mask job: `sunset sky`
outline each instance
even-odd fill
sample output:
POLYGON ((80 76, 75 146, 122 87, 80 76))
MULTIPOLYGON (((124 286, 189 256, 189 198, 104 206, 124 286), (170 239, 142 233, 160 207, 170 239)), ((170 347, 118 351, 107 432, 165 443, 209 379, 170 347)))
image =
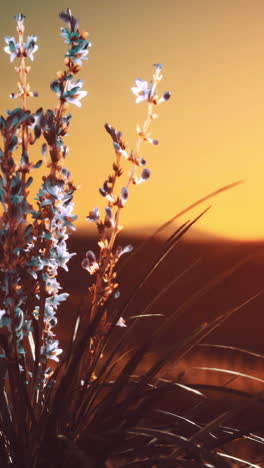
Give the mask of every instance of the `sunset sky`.
MULTIPOLYGON (((76 0, 71 4, 62 0, 39 2, 28 0, 12 0, 1 5, 0 27, 2 39, 0 58, 1 113, 15 104, 7 98, 16 88, 17 76, 8 56, 3 52, 4 36, 16 34, 14 16, 18 11, 26 15, 26 35, 37 34, 39 50, 35 55, 30 80, 32 89, 39 92, 39 97, 28 102, 32 111, 41 106, 48 108, 56 106, 56 97, 48 86, 62 68, 66 44, 60 36, 61 20, 57 17, 60 11, 70 7, 73 14, 81 20, 81 29, 89 31, 92 47, 79 77, 85 81, 84 88, 88 92, 81 109, 71 108, 73 116, 70 136, 64 139, 71 149, 66 162, 80 188, 75 198, 78 228, 90 229, 84 218, 93 207, 104 207, 104 201, 97 191, 110 171, 114 153, 109 136, 103 128, 106 121, 122 132, 131 149, 136 144, 136 125, 143 123, 146 112, 146 103, 136 104, 131 89, 136 78, 151 80, 154 63, 163 63, 164 78, 160 84, 160 92, 169 90, 173 93, 170 101, 157 107, 159 118, 152 124, 152 136, 160 141, 158 147, 145 143, 142 154, 152 172, 151 180, 132 189, 127 206, 122 214, 121 224, 139 230, 157 226, 197 199, 222 186, 244 178, 244 184, 215 198, 211 209, 196 227, 203 233, 238 239, 262 239, 264 235, 264 1, 258 0, 76 0)), ((129 168, 125 165, 125 177, 129 168)))

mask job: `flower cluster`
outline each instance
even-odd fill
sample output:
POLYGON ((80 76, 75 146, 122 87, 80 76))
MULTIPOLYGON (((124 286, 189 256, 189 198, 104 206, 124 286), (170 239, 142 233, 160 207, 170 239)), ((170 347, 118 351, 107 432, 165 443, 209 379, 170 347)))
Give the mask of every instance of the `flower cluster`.
POLYGON ((80 100, 87 95, 87 91, 81 90, 83 84, 83 80, 73 80, 74 76, 80 71, 82 65, 82 61, 88 59, 88 54, 91 43, 87 40, 88 34, 87 32, 81 32, 79 29, 79 21, 72 16, 70 8, 65 11, 60 13, 60 18, 65 22, 68 27, 61 28, 61 31, 66 43, 69 47, 65 55, 65 63, 67 67, 67 71, 57 74, 57 78, 51 84, 51 88, 57 95, 62 103, 71 103, 79 107, 81 106, 80 100))
POLYGON ((37 36, 35 35, 28 36, 26 42, 24 42, 24 22, 25 16, 21 14, 16 15, 18 38, 18 42, 16 42, 15 38, 9 36, 5 37, 6 46, 4 49, 5 52, 10 55, 10 61, 13 62, 15 58, 20 58, 20 65, 14 69, 18 72, 20 79, 18 83, 17 91, 10 94, 10 98, 22 98, 25 107, 25 101, 26 97, 37 97, 39 93, 31 91, 30 86, 27 82, 27 75, 30 71, 31 67, 25 63, 26 58, 29 58, 32 62, 34 59, 34 54, 38 49, 37 40, 37 36))
POLYGON ((81 107, 81 103, 80 100, 87 95, 87 91, 80 91, 83 85, 83 81, 81 80, 72 81, 73 75, 69 73, 63 75, 59 75, 59 79, 54 80, 51 84, 51 89, 55 92, 62 102, 68 102, 73 104, 77 106, 77 107, 81 107))
POLYGON ((0 233, 1 246, 0 267, 3 276, 0 285, 0 289, 3 307, 1 320, 2 326, 7 326, 17 345, 17 352, 24 354, 23 338, 28 336, 31 325, 31 318, 25 306, 27 299, 27 292, 23 285, 25 283, 26 247, 31 237, 31 228, 27 224, 27 216, 32 215, 33 209, 27 199, 28 190, 33 180, 29 174, 31 170, 40 167, 41 161, 35 164, 30 163, 26 150, 21 153, 20 162, 16 162, 13 158, 13 153, 21 144, 20 133, 24 125, 30 125, 33 118, 30 112, 18 107, 13 111, 7 111, 7 117, 0 116, 0 131, 4 145, 0 152, 0 168, 2 175, 0 175, 0 199, 3 209, 2 223, 0 233))
MULTIPOLYGON (((34 53, 38 50, 37 39, 37 35, 28 36, 26 42, 22 42, 20 41, 16 43, 15 37, 6 36, 5 41, 7 45, 4 49, 5 52, 10 55, 10 62, 13 62, 15 58, 28 57, 32 61, 34 61, 34 53)), ((23 24, 25 17, 24 15, 17 15, 17 19, 20 26, 18 29, 19 33, 24 31, 20 28, 23 24)))
POLYGON ((47 339, 44 344, 41 351, 42 351, 42 355, 48 357, 46 358, 51 359, 57 362, 59 362, 58 354, 59 355, 61 354, 63 350, 59 348, 58 349, 59 344, 58 340, 53 340, 47 339))
POLYGON ((37 387, 45 383, 47 359, 57 360, 61 350, 52 330, 57 323, 56 311, 61 302, 67 299, 68 293, 60 293, 61 287, 57 279, 59 267, 68 270, 67 263, 74 254, 67 251, 68 231, 75 229, 73 223, 77 217, 73 212, 73 195, 76 188, 73 184, 70 173, 63 165, 69 149, 62 140, 68 133, 71 116, 66 110, 66 104, 71 103, 80 106, 80 101, 87 93, 80 90, 83 84, 82 80, 72 80, 81 68, 82 59, 86 58, 90 44, 86 38, 88 34, 79 31, 78 23, 69 10, 60 14, 61 18, 70 28, 63 28, 63 34, 69 47, 65 59, 67 70, 57 73, 57 79, 51 83, 51 88, 59 97, 58 108, 45 110, 41 107, 34 112, 27 110, 27 97, 38 95, 31 92, 27 79, 30 68, 26 63, 26 58, 33 60, 37 48, 37 37, 33 35, 24 40, 24 15, 20 14, 16 16, 17 23, 18 41, 11 37, 5 37, 6 46, 4 50, 9 54, 11 62, 17 57, 21 62, 15 69, 19 75, 18 90, 10 96, 22 99, 22 106, 7 112, 7 117, 0 117, 0 131, 4 145, 0 152, 0 200, 4 212, 0 234, 1 243, 0 266, 2 276, 0 286, 1 311, 0 318, 0 328, 6 327, 12 337, 6 353, 20 356, 18 371, 27 369, 23 357, 29 342, 35 370, 30 375, 37 387), (34 163, 29 160, 29 149, 38 139, 43 139, 42 151, 49 173, 43 177, 43 181, 35 199, 37 205, 35 209, 28 201, 29 189, 33 179, 31 171, 40 167, 43 163, 42 159, 34 163), (20 159, 18 163, 14 158, 13 153, 20 150, 20 159))
MULTIPOLYGON (((65 293, 59 294, 61 287, 57 279, 59 267, 68 271, 67 263, 74 254, 68 252, 66 242, 68 238, 68 228, 75 229, 72 223, 78 217, 72 213, 74 207, 72 200, 74 191, 69 177, 69 185, 66 184, 66 180, 55 180, 48 176, 44 181, 37 195, 37 200, 38 210, 34 211, 33 215, 34 221, 32 225, 33 231, 32 239, 27 248, 29 259, 27 264, 30 274, 38 283, 40 291, 43 284, 43 292, 45 299, 45 303, 43 303, 43 298, 40 293, 35 294, 40 304, 35 309, 35 319, 43 322, 45 333, 41 349, 41 358, 45 364, 45 359, 51 359, 50 354, 46 353, 47 347, 45 343, 49 343, 48 350, 53 344, 59 341, 53 339, 54 335, 52 328, 57 325, 56 311, 61 302, 66 300, 69 294, 65 293)), ((56 348, 52 348, 54 352, 56 348)))
POLYGON ((67 299, 68 294, 57 294, 61 288, 57 280, 58 269, 62 268, 68 271, 67 263, 74 254, 69 254, 67 250, 68 229, 75 229, 73 223, 77 217, 73 212, 73 195, 76 188, 72 183, 70 171, 63 167, 64 160, 68 153, 68 148, 63 141, 63 137, 67 135, 71 119, 71 115, 66 110, 68 102, 80 106, 80 99, 86 95, 87 91, 79 91, 83 84, 81 80, 73 81, 73 76, 81 70, 80 55, 85 54, 91 44, 86 40, 87 34, 79 32, 79 21, 71 15, 71 10, 65 12, 60 13, 60 18, 67 23, 69 29, 63 27, 63 33, 67 38, 66 42, 70 45, 65 62, 68 69, 63 72, 59 72, 56 79, 51 84, 51 89, 59 96, 59 103, 55 110, 48 109, 45 113, 42 109, 38 109, 34 124, 34 131, 43 136, 46 141, 41 148, 44 155, 49 151, 50 159, 47 165, 50 169, 50 175, 43 177, 42 185, 37 195, 38 210, 33 214, 33 228, 36 233, 35 241, 39 241, 38 250, 42 255, 35 256, 35 244, 30 245, 34 263, 30 265, 34 268, 33 275, 37 276, 40 287, 42 286, 45 301, 38 295, 40 304, 36 309, 37 313, 36 317, 43 325, 42 343, 40 353, 43 364, 43 372, 45 372, 46 359, 51 359, 51 356, 57 356, 56 352, 58 341, 54 337, 52 329, 57 324, 56 313, 59 303, 67 299), (80 61, 76 64, 76 57, 80 61), (52 355, 48 350, 52 349, 52 355))
POLYGON ((154 64, 155 72, 154 81, 147 82, 140 79, 135 79, 136 87, 131 88, 132 92, 137 96, 136 103, 141 102, 145 100, 150 103, 159 104, 169 100, 171 96, 171 92, 167 91, 163 93, 162 97, 159 97, 156 93, 156 85, 160 82, 163 77, 161 74, 162 66, 161 64, 154 64))
POLYGON ((80 32, 79 27, 79 21, 72 16, 70 8, 65 12, 61 12, 59 16, 63 21, 67 24, 68 28, 61 28, 61 33, 65 40, 65 43, 70 46, 65 56, 66 58, 65 62, 71 71, 75 74, 79 71, 82 64, 82 60, 87 60, 87 57, 91 43, 87 40, 88 34, 87 32, 80 32))

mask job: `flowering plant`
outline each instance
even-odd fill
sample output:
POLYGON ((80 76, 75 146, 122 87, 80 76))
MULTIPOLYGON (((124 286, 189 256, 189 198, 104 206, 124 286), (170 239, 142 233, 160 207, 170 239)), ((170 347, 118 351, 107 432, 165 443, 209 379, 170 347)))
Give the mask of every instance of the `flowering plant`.
MULTIPOLYGON (((191 435, 178 435, 178 427, 171 420, 164 426, 155 424, 155 406, 168 392, 192 388, 180 384, 180 376, 172 381, 159 377, 160 372, 169 358, 179 359, 231 313, 225 313, 210 325, 204 323, 187 338, 169 347, 159 359, 140 378, 134 375, 144 356, 158 337, 162 337, 173 321, 169 318, 129 357, 123 353, 125 342, 134 325, 127 327, 124 307, 115 306, 119 295, 117 269, 121 257, 132 251, 132 245, 116 246, 117 237, 122 228, 120 218, 132 187, 148 180, 151 174, 141 153, 143 141, 157 146, 158 140, 150 136, 149 127, 157 115, 154 111, 158 105, 170 99, 170 92, 166 91, 159 97, 157 88, 162 78, 162 66, 155 63, 153 78, 150 82, 137 79, 132 91, 136 97, 136 103, 146 102, 147 114, 143 125, 137 127, 137 141, 134 149, 129 149, 121 132, 106 123, 105 128, 112 140, 114 155, 113 170, 98 190, 107 203, 103 215, 94 207, 87 216, 87 221, 97 224, 99 253, 88 250, 80 265, 95 279, 89 288, 90 306, 84 313, 78 313, 68 349, 62 350, 54 330, 57 323, 57 309, 69 296, 62 289, 58 276, 60 267, 68 272, 68 263, 74 254, 68 252, 67 243, 70 232, 74 229, 73 196, 76 189, 70 173, 63 165, 69 149, 64 142, 72 119, 67 107, 71 104, 81 107, 81 101, 88 93, 83 89, 83 81, 76 78, 91 47, 87 33, 80 30, 79 23, 69 9, 59 15, 65 25, 60 32, 67 46, 65 57, 65 69, 51 83, 50 88, 58 97, 57 108, 45 110, 41 107, 33 112, 27 108, 29 97, 37 97, 37 93, 31 90, 28 80, 29 69, 28 60, 33 61, 38 48, 36 35, 25 37, 24 14, 16 15, 18 39, 5 37, 5 52, 10 55, 10 61, 18 63, 15 69, 19 77, 17 90, 9 97, 20 100, 21 105, 0 118, 2 145, 0 152, 0 199, 3 211, 0 235, 0 268, 1 272, 0 295, 0 457, 1 467, 32 468, 131 466, 139 467, 200 466, 214 466, 226 468, 231 466, 221 448, 223 431, 220 425, 213 427, 218 431, 212 442, 210 424, 191 435), (45 172, 33 206, 31 202, 29 189, 33 181, 32 172, 45 165, 45 172), (42 156, 36 163, 30 159, 30 149, 38 140, 42 141, 42 156), (124 159, 131 167, 125 183, 121 178, 124 173, 123 164, 124 159), (124 328, 121 338, 113 342, 117 326, 124 328), (121 360, 122 368, 117 370, 121 360)), ((179 227, 170 238, 162 255, 151 267, 141 287, 157 266, 171 251, 178 241, 199 217, 179 227)), ((156 295, 144 313, 135 315, 135 324, 140 316, 149 316, 149 308, 178 278, 156 295)))

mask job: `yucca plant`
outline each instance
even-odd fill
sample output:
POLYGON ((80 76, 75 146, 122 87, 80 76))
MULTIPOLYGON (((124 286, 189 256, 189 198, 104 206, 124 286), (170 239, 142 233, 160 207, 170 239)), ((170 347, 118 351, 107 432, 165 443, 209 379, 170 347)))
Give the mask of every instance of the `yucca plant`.
MULTIPOLYGON (((81 467, 85 468, 122 467, 197 467, 210 466, 224 468, 245 462, 229 452, 229 442, 249 436, 255 428, 226 426, 245 408, 262 401, 263 394, 253 396, 222 386, 216 390, 242 397, 234 408, 212 419, 209 414, 206 423, 199 424, 189 416, 164 409, 164 404, 170 395, 181 401, 185 392, 191 398, 205 399, 203 393, 214 388, 207 383, 203 385, 185 384, 182 373, 169 379, 169 364, 174 365, 234 312, 247 305, 254 297, 223 313, 210 323, 202 323, 187 336, 164 349, 163 354, 143 371, 142 365, 149 352, 195 301, 240 267, 246 258, 206 284, 180 306, 172 316, 163 318, 162 323, 134 350, 127 347, 130 338, 136 331, 141 319, 152 317, 152 307, 165 293, 196 266, 196 262, 159 290, 147 306, 128 318, 127 311, 137 294, 183 236, 207 209, 194 219, 183 224, 167 239, 162 250, 130 296, 121 302, 117 275, 125 275, 123 255, 132 252, 132 245, 116 246, 122 213, 132 187, 146 181, 151 174, 141 153, 144 141, 157 146, 158 141, 150 136, 149 127, 157 116, 155 108, 170 98, 170 91, 158 96, 158 85, 162 78, 162 66, 155 63, 153 78, 150 82, 137 79, 132 91, 136 96, 136 102, 145 102, 147 106, 146 120, 137 129, 137 141, 134 149, 129 149, 121 132, 106 123, 105 128, 112 140, 114 157, 111 174, 104 180, 99 192, 106 202, 103 216, 96 207, 90 211, 86 221, 95 223, 98 231, 98 252, 88 250, 80 265, 92 276, 89 285, 89 303, 84 310, 76 310, 76 318, 67 349, 62 350, 54 331, 58 320, 56 314, 59 304, 67 299, 67 293, 60 293, 59 269, 68 270, 67 263, 74 254, 67 251, 68 232, 74 229, 73 195, 76 188, 63 162, 69 150, 64 142, 70 123, 69 104, 80 106, 80 101, 87 93, 82 90, 83 82, 76 78, 91 46, 87 33, 80 30, 79 22, 68 9, 59 16, 65 24, 61 31, 67 45, 64 72, 59 72, 50 86, 59 98, 56 109, 39 108, 33 112, 27 108, 28 97, 36 97, 37 93, 31 91, 28 81, 30 69, 27 60, 32 60, 38 48, 36 35, 24 37, 24 14, 16 15, 18 39, 7 37, 5 50, 18 64, 15 68, 19 77, 18 88, 10 97, 20 100, 20 106, 0 118, 0 128, 3 144, 0 153, 0 198, 3 209, 1 228, 0 341, 0 467, 33 468, 81 467), (32 171, 44 165, 45 173, 33 207, 28 189, 33 181, 32 171), (31 162, 29 150, 38 140, 42 140, 42 160, 31 162), (126 164, 130 166, 128 176, 124 175, 126 164)), ((197 205, 234 186, 237 182, 210 194, 182 211, 156 231, 155 235, 197 205)), ((139 255, 144 244, 129 255, 139 255)), ((263 442, 259 433, 250 437, 263 442)))

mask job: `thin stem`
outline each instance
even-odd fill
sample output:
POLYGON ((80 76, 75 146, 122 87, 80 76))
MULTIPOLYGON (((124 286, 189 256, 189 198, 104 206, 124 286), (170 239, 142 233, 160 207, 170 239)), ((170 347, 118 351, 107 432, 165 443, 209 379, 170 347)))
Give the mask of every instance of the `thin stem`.
MULTIPOLYGON (((134 156, 135 161, 138 157, 140 153, 141 147, 146 135, 151 123, 153 119, 153 101, 151 98, 148 104, 148 109, 147 116, 143 125, 142 129, 139 133, 136 145, 136 150, 134 156)), ((116 223, 111 236, 109 244, 109 251, 111 252, 113 248, 118 232, 118 224, 120 216, 121 207, 117 207, 116 218, 116 223)), ((127 182, 126 186, 127 190, 133 181, 135 174, 137 166, 136 162, 133 163, 132 169, 130 175, 127 182)), ((154 82, 152 88, 152 97, 154 96, 158 82, 154 74, 154 82)))
MULTIPOLYGON (((23 42, 24 38, 24 28, 20 29, 18 25, 17 28, 18 36, 21 55, 21 60, 18 72, 20 80, 20 84, 22 103, 22 108, 25 112, 27 101, 27 75, 30 68, 26 67, 23 42)), ((23 122, 22 127, 22 153, 26 153, 28 149, 28 127, 26 122, 23 122)), ((25 195, 25 181, 26 175, 24 171, 22 174, 22 185, 23 195, 25 195)))
MULTIPOLYGON (((118 234, 120 230, 119 223, 122 208, 123 208, 122 204, 118 204, 115 215, 115 224, 113 228, 106 248, 103 247, 106 237, 106 230, 105 223, 107 218, 105 217, 103 225, 104 227, 101 237, 102 246, 100 250, 98 262, 99 266, 99 270, 97 274, 95 283, 91 290, 92 302, 90 314, 90 321, 92 321, 96 315, 99 309, 104 303, 105 299, 103 291, 103 282, 107 276, 108 281, 108 286, 111 287, 111 283, 114 278, 114 270, 116 262, 111 260, 114 245, 118 234)), ((147 139, 147 132, 154 117, 153 114, 153 108, 155 101, 156 88, 159 81, 160 81, 159 70, 154 75, 154 81, 152 85, 147 108, 147 116, 140 131, 138 131, 138 137, 135 150, 132 161, 132 168, 127 181, 126 188, 128 189, 130 185, 134 182, 136 170, 138 165, 138 159, 143 141, 147 139)), ((98 351, 103 338, 95 340, 95 339, 91 337, 89 351, 91 356, 93 357, 91 365, 94 366, 95 359, 98 358, 98 351)), ((107 194, 111 196, 113 193, 117 177, 117 173, 116 171, 111 186, 111 190, 107 194)), ((101 324, 107 323, 107 309, 102 317, 101 324)), ((118 151, 116 151, 117 161, 117 166, 119 166, 121 155, 118 151)), ((112 207, 114 203, 110 201, 107 206, 112 207)))
MULTIPOLYGON (((119 221, 122 207, 120 205, 117 209, 115 216, 115 226, 112 231, 109 242, 108 247, 108 253, 105 259, 102 264, 103 257, 103 253, 101 249, 99 256, 99 265, 102 265, 102 269, 98 273, 94 289, 92 303, 91 320, 94 316, 97 308, 99 304, 98 300, 102 287, 102 282, 104 274, 108 266, 111 253, 113 249, 116 238, 119 232, 119 221)), ((153 119, 153 100, 151 99, 148 105, 148 109, 147 116, 145 120, 141 131, 139 132, 136 147, 132 169, 127 182, 126 186, 127 190, 133 181, 137 167, 136 160, 140 153, 141 147, 151 123, 153 119)), ((154 82, 152 88, 152 97, 155 95, 156 88, 158 83, 158 79, 156 79, 154 74, 154 82)), ((103 241, 105 238, 105 229, 103 235, 103 241)), ((114 192, 113 191, 113 185, 112 189, 110 193, 114 192)))

